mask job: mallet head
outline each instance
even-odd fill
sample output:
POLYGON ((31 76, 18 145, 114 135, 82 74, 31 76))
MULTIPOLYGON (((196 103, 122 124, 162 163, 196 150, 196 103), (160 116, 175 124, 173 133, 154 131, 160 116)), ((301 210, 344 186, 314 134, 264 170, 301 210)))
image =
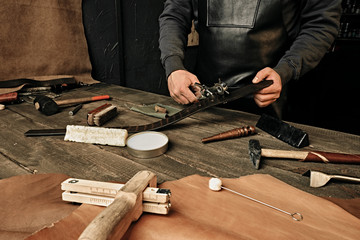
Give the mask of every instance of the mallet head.
POLYGON ((58 112, 59 111, 59 107, 57 103, 53 100, 50 98, 46 96, 39 96, 34 99, 34 104, 35 108, 47 116, 52 115, 58 112))
POLYGON ((255 169, 259 169, 261 157, 261 147, 259 141, 254 139, 250 139, 252 140, 249 140, 249 152, 250 160, 253 164, 255 168, 255 169))

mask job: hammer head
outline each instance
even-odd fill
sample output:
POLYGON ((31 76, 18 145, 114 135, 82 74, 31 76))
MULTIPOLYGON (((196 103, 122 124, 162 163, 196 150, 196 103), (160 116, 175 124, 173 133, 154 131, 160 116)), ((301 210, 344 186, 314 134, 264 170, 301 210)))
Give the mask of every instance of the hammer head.
POLYGON ((252 140, 249 140, 249 152, 250 160, 253 164, 255 168, 255 169, 259 169, 261 157, 261 147, 259 141, 254 139, 250 139, 252 140))
POLYGON ((39 96, 35 98, 34 101, 35 108, 47 116, 52 115, 58 112, 59 111, 59 107, 57 103, 53 100, 50 98, 46 96, 39 96))

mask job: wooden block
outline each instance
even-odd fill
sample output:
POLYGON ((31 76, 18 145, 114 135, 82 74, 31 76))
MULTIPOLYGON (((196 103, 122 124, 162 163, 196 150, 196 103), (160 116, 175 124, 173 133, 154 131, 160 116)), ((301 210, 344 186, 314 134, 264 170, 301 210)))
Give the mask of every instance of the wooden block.
MULTIPOLYGON (((81 179, 69 178, 61 183, 61 189, 65 191, 81 193, 109 197, 115 197, 116 195, 124 185, 124 184, 106 182, 87 180, 81 179)), ((164 203, 169 202, 171 194, 169 189, 163 189, 151 187, 147 187, 143 192, 143 201, 160 203, 164 203)))

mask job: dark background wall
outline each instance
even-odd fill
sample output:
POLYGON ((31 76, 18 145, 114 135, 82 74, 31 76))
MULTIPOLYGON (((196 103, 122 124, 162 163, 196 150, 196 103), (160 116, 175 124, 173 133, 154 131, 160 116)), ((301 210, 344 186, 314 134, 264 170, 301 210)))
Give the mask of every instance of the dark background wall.
MULTIPOLYGON (((83 17, 86 37, 88 42, 89 52, 93 68, 92 72, 93 78, 105 82, 166 95, 168 94, 167 85, 165 78, 165 74, 160 62, 160 52, 158 48, 158 40, 159 34, 158 17, 163 9, 163 0, 134 0, 130 1, 112 0, 83 0, 83 17)), ((351 22, 352 32, 343 34, 345 30, 346 24, 342 24, 342 33, 317 68, 305 75, 300 81, 289 84, 287 93, 288 97, 288 104, 284 110, 283 119, 287 120, 356 134, 360 134, 360 112, 359 108, 360 80, 358 72, 360 68, 360 35, 356 36, 356 29, 360 29, 360 14, 350 14, 344 15, 342 22, 351 22)), ((186 64, 191 64, 196 56, 196 47, 190 47, 186 64)))
POLYGON ((165 78, 165 74, 160 62, 160 53, 158 46, 159 31, 158 18, 163 9, 163 0, 134 0, 130 1, 114 0, 83 0, 83 18, 86 37, 88 42, 89 52, 93 68, 92 75, 94 79, 105 82, 162 94, 168 94, 167 85, 165 78))

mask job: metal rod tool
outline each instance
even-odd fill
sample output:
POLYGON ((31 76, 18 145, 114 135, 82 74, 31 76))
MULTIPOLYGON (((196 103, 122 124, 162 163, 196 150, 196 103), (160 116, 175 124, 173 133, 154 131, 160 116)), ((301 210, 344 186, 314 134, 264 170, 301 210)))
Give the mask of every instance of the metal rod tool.
POLYGON ((220 179, 216 178, 211 178, 209 181, 209 188, 214 191, 219 191, 222 189, 226 190, 256 202, 271 208, 286 214, 292 217, 293 220, 298 221, 302 221, 303 219, 303 215, 297 212, 291 213, 261 201, 248 196, 235 191, 226 187, 222 186, 222 182, 220 179))

